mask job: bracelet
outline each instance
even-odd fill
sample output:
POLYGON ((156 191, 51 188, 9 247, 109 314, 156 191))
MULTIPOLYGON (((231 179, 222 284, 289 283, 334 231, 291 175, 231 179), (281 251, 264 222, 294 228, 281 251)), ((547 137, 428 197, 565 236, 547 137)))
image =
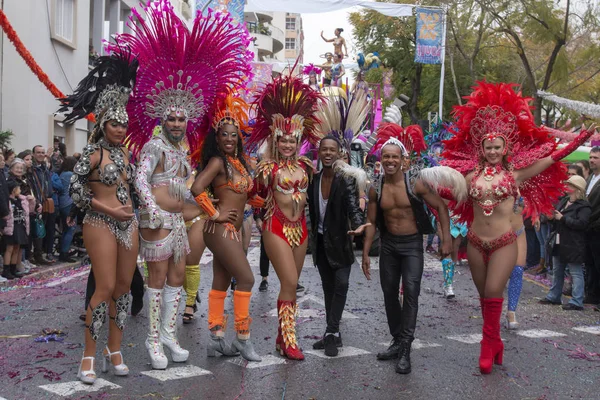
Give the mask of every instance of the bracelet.
POLYGON ((211 220, 218 218, 219 214, 218 210, 214 207, 206 192, 202 192, 202 193, 194 198, 196 202, 203 210, 207 214, 211 220))

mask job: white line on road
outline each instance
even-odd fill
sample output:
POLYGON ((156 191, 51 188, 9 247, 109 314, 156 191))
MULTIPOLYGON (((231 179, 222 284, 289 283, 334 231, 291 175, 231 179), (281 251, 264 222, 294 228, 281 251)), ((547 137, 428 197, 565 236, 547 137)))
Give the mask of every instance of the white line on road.
POLYGON ((479 343, 482 339, 482 334, 466 334, 462 335, 447 336, 448 339, 458 341, 462 343, 470 344, 474 344, 479 343))
MULTIPOLYGON (((422 341, 419 339, 414 339, 411 346, 412 350, 416 350, 425 348, 440 347, 443 345, 437 343, 422 341)), ((380 345, 388 347, 391 343, 385 343, 381 342, 380 345)))
POLYGON ((150 377, 164 382, 165 381, 174 380, 199 376, 210 374, 213 372, 191 365, 187 366, 181 367, 169 368, 165 370, 157 370, 143 371, 140 373, 150 377))
POLYGON ((325 355, 323 350, 306 350, 303 352, 310 354, 323 358, 330 359, 345 357, 350 357, 371 354, 371 353, 365 350, 349 346, 345 346, 337 349, 339 350, 338 356, 334 357, 330 357, 325 355))
POLYGON ((548 330, 540 329, 532 329, 530 330, 519 331, 515 334, 522 336, 530 338, 538 338, 557 337, 568 336, 565 334, 548 330))
POLYGON ((578 331, 588 333, 599 335, 600 335, 600 326, 596 325, 598 326, 588 326, 576 327, 572 329, 578 331))
POLYGON ((94 392, 109 389, 120 389, 120 386, 100 378, 98 378, 93 385, 84 384, 80 381, 76 381, 45 385, 39 386, 40 388, 64 397, 71 396, 78 392, 94 392))
POLYGON ((84 271, 81 271, 77 273, 51 282, 43 286, 46 287, 53 287, 58 286, 69 281, 78 277, 84 276, 89 274, 89 269, 86 268, 84 271))
POLYGON ((236 365, 250 369, 260 368, 275 365, 285 364, 286 360, 282 358, 271 355, 267 355, 262 357, 262 362, 247 362, 244 358, 240 357, 233 359, 227 361, 236 365))

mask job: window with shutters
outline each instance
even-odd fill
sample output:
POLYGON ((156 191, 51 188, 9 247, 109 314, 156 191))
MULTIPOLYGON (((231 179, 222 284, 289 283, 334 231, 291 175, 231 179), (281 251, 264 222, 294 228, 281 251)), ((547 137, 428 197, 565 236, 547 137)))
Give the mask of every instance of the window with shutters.
POLYGON ((76 48, 76 22, 77 0, 52 0, 52 13, 51 17, 52 23, 52 38, 65 44, 73 48, 76 48))

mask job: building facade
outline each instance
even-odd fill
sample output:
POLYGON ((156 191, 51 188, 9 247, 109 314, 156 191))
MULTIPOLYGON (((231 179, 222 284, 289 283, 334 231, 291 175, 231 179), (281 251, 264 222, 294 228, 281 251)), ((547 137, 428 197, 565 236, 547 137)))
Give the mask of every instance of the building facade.
MULTIPOLYGON (((27 49, 49 79, 65 94, 72 93, 79 81, 88 73, 94 53, 103 54, 102 40, 128 29, 126 22, 131 13, 131 8, 140 5, 138 0, 12 0, 2 2, 4 13, 27 49)), ((92 126, 85 120, 67 125, 62 122, 63 116, 54 114, 60 104, 28 67, 3 32, 0 45, 0 130, 13 130, 12 147, 16 153, 39 144, 49 149, 55 137, 66 144, 68 154, 79 152, 85 145, 92 126)), ((182 0, 171 0, 176 11, 188 21, 191 17, 188 3, 182 0)))

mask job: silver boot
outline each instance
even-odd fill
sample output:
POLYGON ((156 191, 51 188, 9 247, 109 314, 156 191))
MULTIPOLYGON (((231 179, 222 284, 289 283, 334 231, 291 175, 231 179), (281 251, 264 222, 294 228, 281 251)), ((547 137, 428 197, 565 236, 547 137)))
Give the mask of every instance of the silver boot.
POLYGON ((159 289, 148 288, 147 292, 149 303, 148 308, 149 330, 148 336, 145 342, 151 361, 153 369, 166 369, 168 364, 168 360, 163 350, 162 344, 160 340, 160 322, 161 301, 163 293, 163 290, 159 289))
POLYGON ((253 345, 249 338, 247 339, 241 339, 237 336, 232 343, 232 348, 237 349, 242 357, 248 361, 252 361, 261 362, 262 358, 254 351, 253 345))
POLYGON ((164 288, 162 310, 162 318, 160 328, 160 342, 170 350, 173 362, 185 362, 189 357, 189 351, 182 348, 177 339, 177 316, 183 287, 172 287, 165 284, 164 288))

